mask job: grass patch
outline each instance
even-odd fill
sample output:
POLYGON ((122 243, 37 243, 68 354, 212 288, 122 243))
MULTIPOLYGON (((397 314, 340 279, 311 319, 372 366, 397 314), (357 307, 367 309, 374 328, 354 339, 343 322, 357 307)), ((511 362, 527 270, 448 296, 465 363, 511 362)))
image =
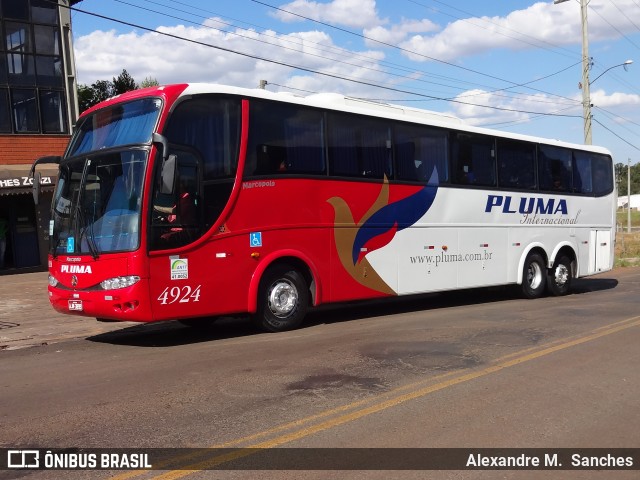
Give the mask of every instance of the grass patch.
POLYGON ((627 266, 640 265, 640 233, 627 233, 619 232, 616 234, 615 255, 615 266, 627 266))
MULTIPOLYGON (((624 229, 626 229, 628 221, 628 212, 620 210, 617 213, 617 223, 624 229)), ((631 210, 631 227, 640 227, 640 210, 631 210)))

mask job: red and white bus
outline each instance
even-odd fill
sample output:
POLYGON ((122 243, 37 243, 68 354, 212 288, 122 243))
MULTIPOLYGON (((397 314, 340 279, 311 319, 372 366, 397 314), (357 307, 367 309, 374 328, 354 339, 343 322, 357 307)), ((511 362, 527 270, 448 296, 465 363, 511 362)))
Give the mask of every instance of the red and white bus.
POLYGON ((249 313, 263 330, 278 331, 298 327, 310 307, 327 303, 517 283, 528 298, 568 293, 572 279, 612 269, 616 199, 612 158, 605 149, 471 127, 456 119, 431 112, 346 98, 332 93, 304 97, 217 85, 183 84, 131 91, 95 106, 81 115, 63 158, 49 157, 34 162, 58 162, 60 172, 52 204, 50 227, 49 298, 56 311, 101 319, 147 322, 175 319, 192 324, 203 318, 249 313))

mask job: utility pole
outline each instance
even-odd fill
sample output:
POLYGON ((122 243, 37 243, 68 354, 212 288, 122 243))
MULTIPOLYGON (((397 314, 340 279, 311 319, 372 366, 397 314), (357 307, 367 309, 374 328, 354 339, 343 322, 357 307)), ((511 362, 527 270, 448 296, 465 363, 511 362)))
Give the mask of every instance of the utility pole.
POLYGON ((588 0, 581 0, 582 35, 582 67, 583 71, 582 80, 582 94, 583 108, 584 130, 584 143, 588 145, 592 145, 592 126, 591 109, 590 88, 589 73, 591 62, 588 51, 588 31, 587 12, 588 0))
MULTIPOLYGON (((580 0, 581 10, 582 46, 582 79, 581 83, 583 110, 584 136, 584 143, 588 145, 592 145, 592 126, 591 109, 590 88, 589 73, 591 62, 588 51, 588 33, 587 10, 588 4, 590 0, 580 0)), ((554 0, 554 4, 564 3, 570 0, 554 0)))
POLYGON ((259 88, 261 89, 265 89, 265 88, 268 83, 268 81, 266 80, 260 80, 259 83, 259 88))
POLYGON ((628 159, 628 195, 627 193, 628 201, 628 218, 627 233, 631 233, 631 182, 630 167, 630 163, 631 159, 629 157, 628 159))

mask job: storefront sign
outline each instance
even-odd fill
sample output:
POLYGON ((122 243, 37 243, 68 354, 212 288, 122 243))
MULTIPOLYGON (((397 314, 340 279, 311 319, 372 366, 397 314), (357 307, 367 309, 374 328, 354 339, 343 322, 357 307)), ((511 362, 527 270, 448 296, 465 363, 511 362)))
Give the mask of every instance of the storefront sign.
MULTIPOLYGON (((24 187, 31 187, 33 184, 33 178, 26 176, 17 176, 19 177, 7 178, 0 178, 0 190, 4 189, 24 187)), ((49 176, 42 176, 40 183, 42 185, 54 185, 54 181, 53 177, 49 176)))

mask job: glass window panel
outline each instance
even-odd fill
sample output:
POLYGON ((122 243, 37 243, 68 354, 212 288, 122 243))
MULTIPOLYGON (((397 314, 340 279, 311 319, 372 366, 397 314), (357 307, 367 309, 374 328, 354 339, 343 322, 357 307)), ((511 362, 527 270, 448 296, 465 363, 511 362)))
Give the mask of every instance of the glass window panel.
POLYGON ((43 133, 64 133, 66 130, 66 119, 63 99, 63 95, 61 91, 40 91, 40 106, 42 118, 42 123, 43 133))
POLYGON ((0 85, 2 85, 6 86, 8 84, 7 63, 4 58, 4 54, 0 56, 0 85))
POLYGON ((8 79, 10 85, 27 86, 32 86, 36 84, 35 65, 35 60, 33 55, 29 55, 12 53, 7 53, 8 71, 8 79))
POLYGON ((29 16, 29 2, 26 0, 2 0, 2 13, 5 18, 8 18, 24 20, 28 20, 29 16))
POLYGON ((328 117, 329 127, 329 156, 331 164, 331 174, 338 176, 350 176, 381 179, 385 176, 391 179, 393 175, 392 161, 391 126, 390 122, 335 113, 330 113, 328 117))
POLYGON ((573 186, 576 193, 603 195, 610 193, 613 189, 613 180, 612 163, 610 157, 604 155, 588 152, 574 151, 574 161, 573 186))
POLYGON ((240 101, 236 99, 213 97, 199 97, 192 100, 181 103, 171 115, 164 133, 170 143, 187 146, 196 150, 203 159, 204 179, 209 180, 233 177, 236 172, 239 153, 240 125, 240 101))
POLYGON ((246 171, 247 175, 316 174, 321 174, 326 171, 325 166, 323 116, 321 111, 300 106, 270 102, 252 101, 250 114, 251 124, 248 147, 246 171))
POLYGON ((31 0, 31 15, 33 23, 58 24, 58 19, 57 6, 49 0, 31 0))
POLYGON ((13 89, 12 94, 12 114, 15 131, 22 133, 39 132, 38 121, 38 112, 36 92, 35 89, 13 89))
POLYGON ((428 182, 436 171, 438 183, 448 182, 448 136, 447 132, 424 127, 405 125, 397 125, 395 132, 395 143, 394 147, 398 179, 428 182))
POLYGON ((70 142, 68 156, 73 156, 92 151, 118 146, 149 143, 157 122, 162 104, 161 100, 154 98, 143 98, 101 109, 81 119, 70 142))
POLYGON ((62 68, 62 62, 60 57, 40 56, 35 56, 37 76, 37 83, 39 86, 54 87, 63 87, 62 68))
POLYGON ((454 173, 454 182, 461 185, 496 186, 496 165, 494 141, 492 137, 474 134, 459 133, 455 135, 452 146, 452 156, 454 173))
POLYGON ((571 150, 552 146, 541 145, 539 148, 538 160, 539 172, 539 185, 541 190, 567 192, 572 190, 572 154, 571 150))
POLYGON ((504 188, 525 189, 534 189, 536 185, 535 176, 535 145, 530 143, 499 140, 497 145, 498 159, 498 164, 499 186, 504 188))
POLYGON ((5 24, 5 47, 7 51, 18 53, 32 53, 31 30, 31 26, 25 23, 7 22, 5 24))
POLYGON ((11 133, 11 119, 9 105, 9 90, 5 88, 0 90, 0 132, 5 133, 11 133))
POLYGON ((34 25, 35 48, 35 52, 39 54, 52 55, 60 55, 59 38, 59 33, 57 27, 53 27, 38 25, 34 25))

